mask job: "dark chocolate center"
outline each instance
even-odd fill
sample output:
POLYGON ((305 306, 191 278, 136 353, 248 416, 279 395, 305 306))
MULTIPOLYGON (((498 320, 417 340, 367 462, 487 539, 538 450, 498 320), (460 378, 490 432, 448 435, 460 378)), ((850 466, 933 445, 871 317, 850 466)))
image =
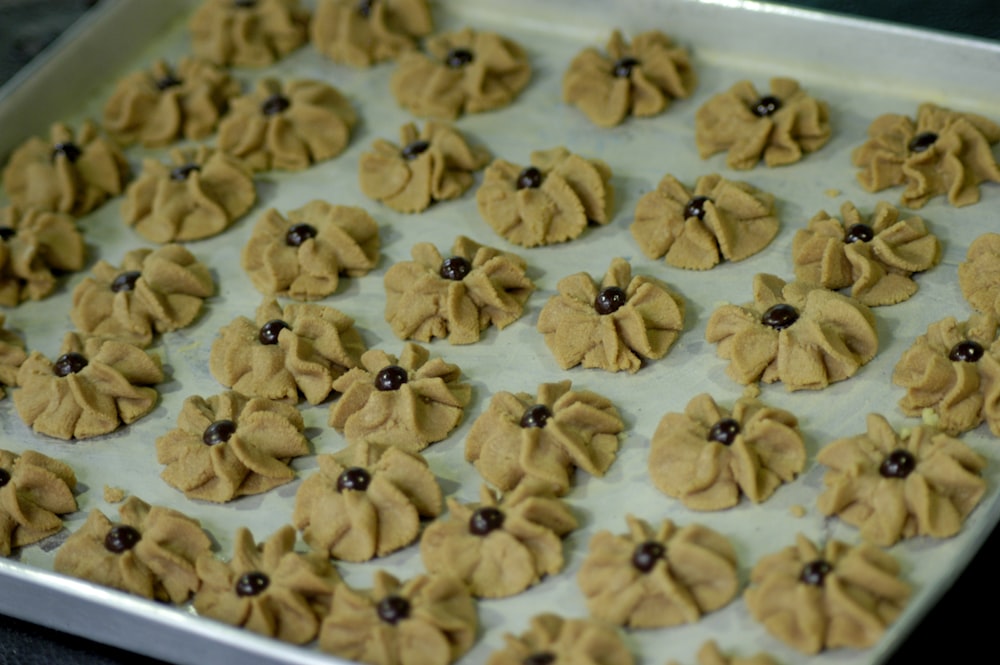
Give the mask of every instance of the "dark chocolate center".
POLYGON ((822 586, 826 575, 832 571, 832 565, 823 559, 819 559, 803 565, 799 580, 803 583, 814 586, 822 586))
POLYGON ((300 247, 306 240, 317 237, 317 229, 309 224, 301 223, 290 227, 286 234, 285 242, 287 246, 296 247, 300 247))
POLYGON ((983 346, 973 340, 963 340, 955 345, 949 352, 949 359, 958 362, 968 362, 972 363, 977 362, 984 356, 984 350, 983 346))
POLYGON ((897 478, 902 479, 907 477, 916 467, 916 460, 910 452, 902 449, 897 449, 888 454, 880 466, 879 473, 886 478, 897 478))
POLYGON ((357 10, 360 15, 365 18, 369 17, 374 4, 374 0, 359 0, 357 6, 357 10))
POLYGON ((363 468, 359 467, 352 467, 344 470, 337 478, 337 489, 339 493, 345 490, 360 491, 366 491, 371 481, 371 476, 369 472, 363 468))
POLYGON ((793 306, 783 303, 779 303, 766 310, 762 316, 761 321, 763 324, 779 331, 789 327, 795 323, 799 317, 798 311, 793 306))
POLYGON ((243 597, 249 597, 259 595, 269 586, 270 582, 268 576, 263 573, 254 571, 245 573, 239 577, 235 585, 235 591, 238 596, 243 597))
POLYGON ((233 0, 234 6, 240 8, 251 8, 255 7, 257 3, 256 0, 233 0))
POLYGON ((0 487, 4 487, 10 482, 11 478, 11 474, 5 469, 0 468, 0 487))
POLYGON ((522 170, 518 176, 516 183, 517 189, 536 188, 541 185, 543 178, 541 172, 536 168, 532 166, 522 170))
POLYGON ((522 665, 551 665, 556 659, 555 655, 550 652, 537 652, 525 657, 522 661, 522 665))
POLYGON ((527 408, 524 412, 520 421, 520 427, 525 428, 533 427, 544 428, 548 420, 553 415, 550 409, 546 406, 542 404, 536 404, 527 408))
POLYGON ((236 430, 236 424, 230 420, 224 419, 213 422, 204 430, 202 440, 207 445, 213 445, 228 442, 236 430))
POLYGON ((703 196, 695 196, 685 205, 684 214, 685 219, 693 217, 703 221, 705 214, 705 203, 711 200, 707 197, 703 196))
POLYGON ((927 150, 935 143, 938 138, 937 134, 930 132, 922 132, 922 133, 915 135, 908 144, 909 151, 916 153, 921 153, 927 150))
POLYGON ((762 96, 750 109, 757 117, 767 117, 777 112, 782 106, 781 100, 772 95, 762 96))
POLYGON ((267 98, 261 105, 261 110, 264 115, 275 115, 282 112, 291 106, 291 104, 288 98, 276 93, 267 98))
POLYGON ((505 517, 503 512, 496 508, 492 507, 483 507, 476 510, 472 515, 469 522, 469 530, 473 535, 484 536, 495 530, 500 528, 503 524, 505 517))
POLYGON ((104 541, 104 545, 107 550, 112 553, 119 554, 132 549, 140 541, 141 537, 140 533, 133 527, 126 525, 115 525, 107 533, 104 541))
POLYGON ((391 595, 382 599, 377 606, 377 612, 380 619, 385 622, 393 625, 409 617, 411 607, 410 604, 406 599, 399 596, 391 595))
POLYGON ((874 230, 869 226, 861 223, 852 225, 848 229, 844 241, 847 245, 856 242, 870 242, 874 237, 874 230))
POLYGON ((181 85, 182 81, 169 72, 163 77, 157 80, 155 84, 157 88, 161 91, 181 85))
POLYGON ((402 157, 407 160, 412 160, 424 152, 429 148, 429 142, 422 140, 417 140, 410 143, 403 148, 401 152, 402 157))
POLYGON ((62 355, 54 362, 54 372, 56 376, 63 377, 77 373, 83 369, 88 365, 87 359, 81 354, 73 352, 62 355))
POLYGON ((141 272, 137 271, 126 271, 116 276, 109 287, 114 293, 125 292, 130 292, 134 290, 137 280, 141 276, 141 272))
POLYGON ((393 391, 397 390, 404 384, 408 382, 408 372, 403 368, 397 365, 389 365, 380 370, 376 376, 374 384, 377 390, 382 391, 393 391))
POLYGON ((10 227, 4 226, 0 226, 0 240, 7 241, 14 237, 16 233, 14 229, 10 227))
POLYGON ((260 328, 258 336, 259 342, 264 345, 274 345, 278 343, 281 330, 291 328, 287 323, 279 319, 275 319, 267 322, 260 328))
POLYGON ((666 552, 665 548, 661 543, 653 541, 647 541, 638 545, 633 552, 632 561, 632 565, 638 570, 644 573, 649 573, 655 566, 656 562, 664 557, 666 552))
POLYGON ((449 51, 445 59, 445 63, 448 67, 457 69, 465 66, 472 62, 474 58, 473 54, 470 50, 463 48, 454 48, 449 51))
POLYGON ((455 281, 460 281, 468 275, 472 268, 470 262, 465 258, 458 256, 454 256, 448 258, 443 261, 439 269, 439 274, 442 278, 455 281))
POLYGON ((729 418, 723 418, 714 424, 710 430, 707 439, 727 446, 731 445, 739 434, 741 430, 739 423, 735 419, 729 418))
POLYGON ((602 289, 595 298, 594 307, 598 314, 605 315, 613 313, 626 304, 627 298, 625 291, 619 287, 613 286, 602 289))
POLYGON ((626 78, 630 76, 634 67, 640 64, 640 61, 632 57, 623 57, 615 62, 612 73, 616 78, 626 78))
POLYGON ((61 154, 71 163, 75 163, 82 154, 81 149, 75 144, 71 142, 62 142, 54 145, 52 153, 52 159, 55 160, 57 156, 61 154))

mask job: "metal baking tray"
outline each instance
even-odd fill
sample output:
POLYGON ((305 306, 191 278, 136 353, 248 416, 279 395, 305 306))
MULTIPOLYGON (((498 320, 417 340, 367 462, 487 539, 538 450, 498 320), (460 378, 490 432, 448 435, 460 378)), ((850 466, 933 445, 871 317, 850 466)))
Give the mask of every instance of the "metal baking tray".
MULTIPOLYGON (((823 472, 814 455, 830 439, 862 432, 867 411, 880 410, 898 427, 911 422, 895 406, 903 391, 890 383, 891 372, 902 351, 935 319, 969 315, 954 274, 970 241, 989 227, 985 214, 1000 204, 1000 188, 985 186, 980 204, 956 210, 937 198, 919 212, 943 242, 943 262, 918 280, 920 291, 908 303, 875 310, 883 345, 877 357, 854 378, 817 393, 787 393, 780 384, 763 387, 762 399, 799 416, 810 454, 805 473, 761 506, 744 502, 729 511, 697 515, 653 489, 645 467, 650 437, 661 417, 704 391, 729 404, 744 390, 724 375, 725 364, 704 339, 705 322, 717 303, 749 301, 751 275, 764 271, 791 278, 790 243, 795 231, 822 208, 834 213, 845 199, 869 210, 880 198, 896 202, 899 189, 871 195, 858 186, 848 155, 877 115, 888 112, 912 114, 923 100, 1000 119, 1000 45, 942 34, 740 0, 531 1, 462 0, 433 4, 439 30, 467 25, 500 31, 526 46, 534 67, 533 80, 522 96, 507 109, 460 119, 457 126, 500 157, 524 164, 532 150, 563 144, 582 155, 600 157, 612 166, 617 199, 613 222, 565 245, 523 251, 496 237, 477 214, 473 193, 414 216, 401 215, 363 197, 357 187, 357 159, 376 137, 396 139, 399 126, 411 119, 387 93, 392 65, 361 71, 332 64, 307 46, 265 71, 235 70, 244 85, 262 75, 324 79, 347 93, 363 119, 344 155, 300 173, 259 174, 259 203, 246 218, 219 237, 188 245, 214 268, 220 289, 194 327, 165 336, 155 347, 171 376, 152 415, 110 436, 71 444, 34 436, 17 417, 10 398, 0 402, 0 441, 15 452, 32 448, 71 463, 80 478, 79 512, 67 518, 67 530, 0 563, 0 612, 173 662, 342 663, 313 649, 290 646, 196 616, 191 609, 161 605, 51 573, 54 550, 94 507, 115 515, 102 496, 103 485, 122 487, 150 502, 173 506, 201 520, 228 559, 234 530, 245 524, 261 539, 289 520, 297 483, 220 506, 188 500, 160 480, 152 441, 173 426, 184 397, 222 391, 206 370, 208 351, 218 329, 238 314, 251 315, 262 297, 250 289, 239 267, 239 252, 258 216, 271 205, 285 212, 316 198, 367 208, 383 229, 383 257, 372 274, 346 280, 336 294, 323 301, 355 317, 368 345, 397 352, 401 346, 384 321, 382 275, 418 241, 430 241, 445 249, 459 233, 524 255, 538 287, 523 318, 503 331, 488 330, 481 342, 460 348, 435 340, 431 352, 459 365, 476 394, 459 429, 425 453, 446 494, 475 501, 481 480, 463 457, 464 436, 495 390, 532 391, 539 382, 565 379, 610 397, 624 413, 627 429, 619 457, 604 478, 578 477, 568 499, 583 526, 565 540, 566 570, 517 597, 480 603, 481 638, 461 663, 478 663, 502 644, 502 633, 524 631, 532 614, 546 610, 580 618, 587 613, 574 579, 591 536, 599 530, 625 531, 624 515, 706 524, 730 536, 738 550, 743 583, 756 559, 792 542, 795 534, 857 542, 857 530, 821 516, 814 507, 823 472), (539 311, 561 277, 583 270, 599 277, 615 255, 631 259, 635 271, 663 278, 688 302, 685 331, 668 356, 631 375, 579 369, 561 372, 534 327, 539 311), (783 228, 771 246, 750 259, 702 273, 677 270, 641 255, 627 230, 637 199, 669 172, 688 184, 715 171, 775 193, 783 228), (693 143, 693 113, 708 97, 745 78, 762 88, 777 75, 796 77, 809 92, 830 103, 834 137, 826 147, 792 167, 732 172, 721 155, 701 161, 693 143), (601 131, 560 100, 560 79, 571 58, 587 45, 602 46, 614 27, 631 34, 658 27, 691 50, 700 81, 694 95, 660 116, 601 131), (801 519, 790 515, 798 504, 808 509, 801 519)), ((184 18, 197 3, 121 0, 102 4, 50 52, 0 91, 0 156, 54 121, 98 117, 116 79, 161 57, 174 60, 189 49, 184 18)), ((915 594, 906 611, 875 647, 864 651, 836 650, 809 659, 785 647, 752 620, 740 599, 691 626, 627 633, 626 640, 642 662, 694 662, 694 652, 707 637, 745 654, 767 649, 784 662, 882 662, 964 567, 1000 518, 1000 453, 984 426, 963 438, 988 459, 988 494, 957 537, 943 541, 916 539, 892 547, 915 594)), ((29 347, 53 355, 68 324, 68 301, 83 273, 71 276, 53 298, 6 311, 9 326, 25 334, 29 347)), ((101 257, 116 264, 126 250, 147 244, 122 224, 114 200, 82 220, 92 263, 101 257)), ((338 566, 348 583, 365 587, 378 567, 405 578, 423 571, 415 546, 371 563, 338 566)), ((326 406, 302 407, 315 453, 334 452, 345 445, 341 435, 326 426, 326 406)), ((303 478, 317 468, 312 455, 294 463, 303 478)), ((126 153, 136 170, 143 156, 165 154, 133 148, 126 153)))

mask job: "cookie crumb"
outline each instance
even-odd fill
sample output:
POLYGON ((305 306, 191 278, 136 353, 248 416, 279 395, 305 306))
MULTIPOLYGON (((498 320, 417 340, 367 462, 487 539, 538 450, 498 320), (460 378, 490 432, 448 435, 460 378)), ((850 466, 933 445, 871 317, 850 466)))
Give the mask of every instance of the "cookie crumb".
POLYGON ((126 496, 126 492, 121 488, 105 485, 103 489, 103 497, 105 501, 111 504, 117 504, 122 502, 126 496))
POLYGON ((796 518, 801 518, 805 516, 807 511, 804 506, 798 504, 792 505, 789 509, 789 513, 796 518))
POLYGON ((834 198, 841 195, 841 190, 833 188, 824 190, 824 194, 830 198, 834 198))

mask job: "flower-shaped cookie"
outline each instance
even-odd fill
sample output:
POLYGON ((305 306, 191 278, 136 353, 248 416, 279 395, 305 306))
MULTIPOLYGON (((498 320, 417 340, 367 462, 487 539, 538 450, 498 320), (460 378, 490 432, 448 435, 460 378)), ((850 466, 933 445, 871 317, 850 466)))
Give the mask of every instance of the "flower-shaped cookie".
POLYGON ((1000 170, 990 146, 1000 141, 1000 125, 980 115, 952 111, 929 103, 919 105, 916 121, 905 115, 887 114, 877 117, 868 128, 868 140, 852 152, 853 165, 863 168, 858 173, 858 180, 865 189, 874 192, 901 185, 907 185, 901 196, 902 204, 912 208, 921 208, 932 197, 945 194, 951 204, 957 207, 974 204, 980 200, 979 184, 983 182, 1000 182, 1000 170))
POLYGON ((726 163, 728 167, 742 170, 753 169, 762 158, 768 167, 781 166, 797 162, 807 153, 813 152, 824 146, 830 138, 829 109, 827 103, 813 98, 800 88, 796 81, 788 78, 772 78, 770 84, 772 93, 761 96, 750 81, 737 82, 727 91, 714 96, 697 110, 695 121, 695 140, 700 156, 704 159, 718 152, 727 151, 726 163))
POLYGON ((696 510, 719 510, 735 506, 743 494, 757 504, 769 498, 782 483, 790 482, 803 470, 806 460, 806 451, 796 416, 787 411, 767 406, 755 399, 745 397, 737 400, 731 412, 719 406, 709 394, 701 394, 690 400, 683 413, 668 413, 662 418, 650 444, 649 471, 654 485, 668 495, 680 499, 686 507, 696 510))
POLYGON ((563 102, 577 106, 594 123, 602 127, 610 127, 620 124, 629 115, 644 117, 656 115, 664 111, 675 98, 686 98, 692 93, 697 81, 687 50, 674 45, 668 36, 657 30, 640 33, 629 44, 618 30, 613 30, 606 48, 606 55, 591 47, 584 50, 574 58, 564 76, 562 83, 563 102))
POLYGON ((584 663, 598 665, 633 665, 635 660, 618 631, 604 622, 588 619, 565 619, 549 612, 532 617, 530 628, 519 636, 504 634, 506 645, 503 649, 493 652, 486 665, 538 665, 550 663, 584 663))
POLYGON ((420 552, 425 568, 431 573, 449 573, 458 576, 476 597, 499 598, 515 595, 536 584, 546 575, 555 575, 563 568, 564 562, 561 539, 578 526, 577 521, 566 503, 554 496, 551 487, 534 480, 521 483, 518 487, 498 500, 487 486, 481 486, 480 503, 464 505, 449 497, 447 501, 449 516, 428 526, 421 537, 420 552))
POLYGON ((451 200, 460 197, 474 182, 473 172, 482 168, 491 160, 487 149, 469 145, 463 135, 456 129, 447 125, 430 121, 419 132, 413 123, 404 124, 400 131, 401 147, 383 139, 376 139, 370 151, 362 154, 359 161, 359 179, 361 190, 366 196, 380 201, 395 210, 405 213, 421 212, 437 201, 451 200))
POLYGON ((697 179, 694 190, 690 191, 673 176, 668 174, 661 180, 656 189, 645 194, 638 202, 630 231, 644 254, 654 259, 664 256, 667 263, 678 268, 697 270, 710 269, 723 260, 740 261, 761 251, 772 241, 780 228, 773 196, 744 182, 727 180, 714 173, 697 179))
POLYGON ((627 515, 629 534, 617 535, 601 530, 590 541, 588 553, 581 566, 577 579, 591 615, 614 624, 637 628, 663 627, 696 622, 703 615, 725 606, 735 598, 739 587, 736 550, 726 537, 697 523, 678 528, 671 520, 664 520, 655 530, 643 520, 627 515))
POLYGON ((4 327, 6 317, 0 313, 0 400, 5 396, 4 386, 12 387, 17 385, 17 376, 18 370, 27 357, 24 343, 20 337, 4 327))
POLYGON ((421 518, 433 518, 441 513, 442 494, 435 477, 422 457, 392 446, 385 448, 366 443, 357 443, 333 455, 326 454, 317 456, 319 470, 304 481, 297 492, 292 521, 303 534, 303 538, 313 549, 337 559, 359 562, 388 554, 415 542, 419 534, 421 518))
POLYGON ((557 285, 558 293, 550 298, 541 311, 537 326, 560 366, 565 369, 578 365, 615 372, 625 370, 633 373, 640 368, 645 360, 663 358, 683 330, 685 308, 683 300, 658 279, 640 275, 633 277, 629 263, 624 259, 615 257, 599 286, 586 271, 562 278, 557 285))
POLYGON ((305 169, 314 163, 328 160, 340 154, 349 142, 351 131, 358 119, 351 105, 336 88, 317 80, 295 80, 284 83, 272 77, 257 80, 254 91, 232 100, 230 112, 219 123, 218 148, 244 160, 253 171, 263 171, 274 169, 297 171, 305 169))
POLYGON ((76 478, 72 469, 63 462, 28 449, 19 455, 6 450, 0 450, 0 556, 9 556, 12 549, 32 544, 60 531, 64 527, 60 516, 77 511, 77 503, 73 493, 76 486, 76 478))
POLYGON ((343 432, 349 443, 365 442, 381 446, 394 446, 410 452, 418 452, 430 444, 444 439, 461 421, 464 410, 471 398, 471 386, 460 381, 461 369, 439 358, 430 359, 427 349, 408 342, 398 359, 382 350, 372 349, 362 354, 360 367, 353 368, 334 381, 332 388, 343 395, 330 407, 329 425, 343 432))
POLYGON ((162 147, 181 139, 198 140, 206 138, 214 132, 219 120, 228 108, 228 101, 240 93, 240 85, 226 70, 208 61, 190 57, 182 57, 174 68, 163 60, 157 60, 149 69, 133 72, 119 81, 103 110, 103 126, 119 143, 127 145, 138 141, 147 147, 162 147))
POLYGON ((433 30, 433 22, 427 0, 319 0, 310 27, 311 42, 318 51, 336 62, 348 64, 357 67, 368 67, 374 64, 397 58, 401 53, 415 49, 419 38, 426 36, 433 30))
POLYGON ((593 392, 572 390, 570 380, 557 383, 544 383, 539 385, 537 397, 524 393, 499 392, 493 396, 486 411, 473 423, 466 440, 465 459, 474 464, 484 479, 503 491, 513 490, 523 480, 531 478, 542 481, 552 487, 557 495, 565 494, 570 487, 574 466, 596 476, 602 476, 614 460, 619 446, 619 434, 624 430, 624 424, 615 406, 606 398, 593 392))
POLYGON ((73 294, 73 306, 70 317, 75 326, 83 332, 102 337, 120 339, 144 347, 152 342, 154 334, 180 329, 190 325, 200 313, 204 300, 214 294, 215 286, 209 269, 181 245, 171 244, 154 250, 145 248, 129 251, 122 259, 121 267, 116 267, 102 260, 95 265, 91 275, 78 284, 73 294))
POLYGON ((812 654, 827 648, 847 647, 866 648, 876 644, 888 626, 898 617, 910 596, 910 587, 899 578, 900 566, 891 555, 868 543, 852 547, 842 541, 830 540, 822 550, 800 534, 795 545, 764 557, 755 565, 751 573, 751 586, 744 592, 744 600, 751 614, 774 636, 803 653, 812 654))
POLYGON ((946 538, 957 534, 967 516, 981 500, 987 485, 981 474, 987 460, 958 440, 930 426, 918 425, 904 434, 897 434, 881 414, 868 414, 866 433, 833 441, 819 452, 816 460, 830 468, 824 477, 825 490, 818 500, 819 510, 826 515, 836 515, 849 524, 859 527, 862 537, 882 547, 889 547, 901 539, 919 536, 946 538))
POLYGON ((59 280, 54 272, 78 271, 84 267, 86 252, 83 238, 72 217, 67 214, 29 208, 23 210, 15 206, 0 207, 0 306, 13 307, 26 300, 38 300, 52 294, 59 280))
POLYGON ((375 266, 379 256, 380 242, 378 225, 365 210, 353 206, 333 205, 321 200, 313 200, 302 207, 288 212, 287 219, 275 209, 269 209, 259 218, 247 243, 243 248, 241 264, 256 288, 267 295, 280 295, 299 300, 314 300, 335 293, 341 273, 354 277, 364 275, 375 266))
POLYGON ((170 164, 154 159, 144 159, 142 174, 127 187, 120 211, 126 224, 134 228, 143 238, 156 243, 180 242, 203 239, 219 234, 249 210, 256 201, 256 189, 251 171, 238 159, 225 153, 201 146, 191 149, 174 149, 169 152, 170 164))
POLYGON ((304 644, 314 639, 318 633, 321 620, 328 612, 335 588, 340 585, 340 577, 327 558, 315 553, 300 554, 294 551, 297 531, 287 524, 261 544, 255 544, 252 534, 245 528, 238 529, 235 535, 232 560, 227 563, 220 562, 209 553, 202 554, 196 561, 196 568, 201 584, 192 604, 199 614, 267 636, 296 644, 304 644))
MULTIPOLYGON (((769 655, 762 652, 750 657, 739 657, 735 656, 729 657, 722 652, 714 640, 709 640, 700 647, 697 656, 698 665, 777 665, 777 662, 769 655)), ((667 665, 678 665, 676 661, 670 661, 667 665)))
POLYGON ((196 559, 211 549, 211 540, 197 521, 180 512, 161 506, 151 506, 135 496, 131 496, 119 508, 120 522, 114 523, 98 510, 92 510, 83 526, 69 537, 55 554, 54 571, 148 598, 177 604, 185 602, 199 587, 200 582, 195 567, 196 559))
POLYGON ((526 262, 519 256, 479 244, 462 235, 454 241, 451 255, 444 259, 432 243, 417 243, 411 250, 412 261, 403 261, 392 266, 385 274, 386 301, 385 316, 396 335, 403 339, 414 339, 427 342, 436 337, 447 337, 452 344, 468 344, 478 341, 483 330, 491 324, 503 329, 523 315, 525 303, 535 287, 526 274, 526 262))
POLYGON ((938 425, 945 431, 953 435, 972 429, 985 420, 994 435, 1000 436, 1000 333, 997 318, 991 314, 973 314, 966 322, 959 322, 951 316, 929 325, 926 334, 919 336, 911 347, 905 351, 894 369, 892 381, 908 391, 898 404, 908 415, 921 415, 926 408, 931 410, 938 416, 938 425))
POLYGON ((93 122, 86 120, 77 132, 61 122, 52 126, 48 139, 33 137, 14 150, 3 172, 3 187, 12 202, 19 207, 61 212, 80 217, 94 209, 110 197, 123 192, 129 169, 129 165, 122 151, 111 141, 101 136, 93 122))
POLYGON ((191 396, 184 401, 176 428, 156 439, 157 461, 167 466, 160 475, 168 484, 184 492, 188 498, 219 502, 226 502, 240 496, 262 493, 293 480, 296 474, 288 465, 289 460, 309 453, 308 441, 303 434, 303 418, 295 406, 262 398, 248 398, 232 391, 206 398, 191 396))
POLYGON ((32 352, 18 370, 17 381, 19 388, 13 395, 14 405, 22 420, 38 433, 61 439, 83 439, 110 433, 123 424, 130 424, 151 411, 157 402, 158 392, 151 386, 164 380, 160 359, 127 342, 89 338, 84 342, 76 333, 67 333, 55 363, 36 351, 32 352))
POLYGON ((344 585, 335 593, 330 613, 322 624, 319 640, 320 649, 346 659, 372 665, 395 665, 399 663, 418 663, 422 665, 448 665, 469 650, 475 640, 478 622, 475 602, 464 585, 454 577, 421 575, 403 583, 384 571, 376 571, 372 590, 361 593, 344 585))
POLYGON ((390 88, 399 104, 416 115, 453 120, 463 113, 475 113, 493 110, 507 105, 514 100, 531 79, 531 68, 524 50, 520 45, 511 40, 491 32, 479 32, 466 28, 460 31, 439 34, 427 39, 425 43, 427 54, 417 51, 409 51, 402 54, 390 81, 390 88))
POLYGON ((974 309, 981 313, 988 313, 1000 319, 1000 233, 986 233, 974 239, 967 251, 966 260, 959 264, 958 271, 959 284, 965 298, 974 309))
POLYGON ((865 220, 852 202, 845 202, 841 208, 841 221, 821 211, 810 220, 807 227, 797 231, 792 243, 792 254, 796 277, 800 281, 817 283, 830 290, 851 287, 851 296, 868 306, 890 305, 907 300, 919 289, 911 274, 931 269, 940 259, 940 242, 927 229, 922 219, 916 216, 900 219, 899 211, 889 203, 879 202, 870 218, 865 220))
POLYGON ((563 147, 533 152, 530 157, 531 165, 524 168, 499 158, 487 167, 482 184, 476 192, 479 213, 497 233, 512 243, 527 247, 553 244, 573 239, 582 234, 589 222, 601 225, 610 223, 614 192, 610 182, 611 170, 604 162, 596 159, 587 159, 570 152, 563 147))
POLYGON ((245 67, 265 67, 291 53, 306 41, 309 19, 309 12, 300 7, 299 0, 205 0, 189 20, 188 27, 191 34, 192 48, 196 55, 219 65, 245 67))
POLYGON ((274 299, 263 302, 256 312, 255 322, 241 316, 222 328, 210 351, 209 365, 212 375, 222 384, 246 395, 297 403, 301 393, 310 404, 318 404, 330 395, 333 381, 349 369, 357 366, 365 346, 352 318, 333 308, 316 304, 294 303, 282 308, 274 299))
POLYGON ((782 381, 788 390, 821 389, 832 383, 849 378, 873 358, 879 346, 874 317, 866 306, 851 298, 822 288, 817 285, 797 282, 786 283, 773 275, 757 274, 753 281, 754 301, 742 306, 727 304, 716 309, 709 318, 706 331, 706 340, 717 345, 717 356, 731 361, 726 370, 731 379, 743 384, 782 381))

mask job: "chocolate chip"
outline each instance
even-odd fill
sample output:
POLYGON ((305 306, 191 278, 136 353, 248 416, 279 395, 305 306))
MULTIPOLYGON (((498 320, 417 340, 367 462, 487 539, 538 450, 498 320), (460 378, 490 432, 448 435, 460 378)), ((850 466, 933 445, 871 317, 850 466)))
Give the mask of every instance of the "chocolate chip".
POLYGON ((984 350, 983 346, 973 340, 963 340, 952 347, 948 356, 950 360, 958 362, 968 362, 972 363, 977 362, 984 356, 984 350))
POLYGON ((937 134, 930 132, 923 132, 914 136, 908 144, 909 151, 915 153, 921 153, 927 150, 935 143, 938 138, 937 134))
POLYGON ((123 292, 130 292, 134 290, 137 280, 141 276, 141 272, 137 271, 127 271, 117 275, 110 285, 110 290, 116 293, 123 292))
POLYGON ((287 246, 295 247, 299 247, 309 239, 317 237, 317 229, 309 224, 301 223, 290 227, 286 234, 285 242, 287 246))
POLYGON ((861 223, 852 225, 848 229, 844 241, 847 245, 856 242, 870 242, 874 237, 874 230, 869 226, 861 223))
POLYGON ((556 656, 550 652, 536 652, 526 657, 522 660, 522 665, 550 665, 556 660, 556 656))
POLYGON ((516 185, 517 189, 536 188, 541 185, 543 178, 541 173, 536 167, 527 167, 521 171, 517 178, 516 185))
POLYGON ((204 430, 202 440, 207 445, 213 445, 228 442, 236 430, 236 425, 233 421, 226 419, 213 422, 204 430))
POLYGON ((181 86, 182 81, 169 73, 157 80, 155 84, 160 91, 163 91, 172 87, 181 86))
POLYGON ((382 599, 377 606, 377 612, 380 619, 385 622, 394 625, 400 621, 408 618, 411 608, 410 604, 406 599, 399 596, 391 595, 382 599))
POLYGON ((267 98, 261 105, 261 110, 264 115, 275 115, 282 112, 291 106, 291 104, 288 98, 276 93, 267 98))
POLYGON ((605 315, 610 314, 617 311, 626 304, 627 298, 625 291, 619 287, 613 286, 602 289, 595 298, 594 307, 598 314, 605 315))
POLYGON ((422 140, 417 140, 410 143, 403 148, 401 152, 402 157, 407 160, 412 160, 424 152, 429 148, 429 142, 422 140))
POLYGON ((71 374, 76 374, 88 365, 87 359, 81 354, 75 352, 71 352, 62 355, 54 362, 54 373, 60 377, 65 377, 71 374))
POLYGON ((705 214, 705 203, 711 200, 707 197, 703 196, 695 196, 685 205, 684 214, 685 219, 692 218, 692 217, 703 221, 705 214))
POLYGON ((798 311, 793 306, 783 303, 779 303, 767 309, 762 316, 761 321, 763 324, 779 331, 789 327, 795 323, 799 317, 798 311))
POLYGON ((107 532, 104 542, 105 548, 112 553, 119 554, 134 548, 141 538, 140 533, 133 527, 126 525, 115 525, 107 532))
POLYGON ((439 274, 442 278, 456 281, 460 281, 468 275, 472 268, 470 262, 465 258, 458 256, 446 258, 442 263, 439 270, 439 274))
POLYGON ((278 343, 281 330, 291 328, 287 323, 279 319, 275 319, 267 322, 260 328, 258 336, 259 342, 264 345, 274 345, 278 343))
POLYGON ((520 421, 520 427, 525 428, 533 427, 544 428, 547 422, 553 415, 550 409, 546 406, 542 404, 536 404, 527 408, 524 412, 520 421))
POLYGON ((640 64, 640 61, 632 57, 623 57, 615 62, 612 73, 616 78, 626 78, 630 76, 634 67, 640 64))
POLYGON ((799 579, 803 583, 814 586, 822 586, 825 578, 832 570, 831 564, 822 559, 818 559, 803 566, 799 579))
POLYGON ((7 241, 14 237, 16 233, 14 229, 10 227, 4 226, 0 226, 0 240, 7 241))
POLYGON ((11 478, 11 474, 5 469, 0 468, 0 488, 4 487, 10 482, 11 478))
POLYGON ((336 486, 339 493, 345 490, 360 491, 366 491, 371 481, 371 476, 369 472, 363 468, 359 467, 352 467, 346 469, 338 475, 336 486))
POLYGON ((374 384, 377 390, 382 391, 393 391, 397 390, 404 384, 408 382, 408 372, 402 367, 395 365, 388 365, 377 373, 374 384))
POLYGON ((472 515, 469 522, 469 530, 473 535, 484 536, 495 530, 500 528, 503 524, 505 517, 504 513, 498 509, 493 507, 483 507, 476 510, 472 515))
POLYGON ((711 427, 707 439, 727 446, 731 445, 739 434, 741 430, 739 423, 735 419, 729 418, 722 418, 711 427))
POLYGON ((453 48, 448 53, 445 59, 445 63, 448 67, 457 69, 465 66, 472 62, 474 58, 473 54, 470 50, 463 48, 453 48))
POLYGON ((257 571, 245 573, 239 577, 235 585, 235 591, 238 596, 245 597, 256 596, 263 592, 269 586, 270 581, 267 575, 257 571))
POLYGON ((781 100, 771 94, 760 98, 751 108, 752 112, 759 117, 767 117, 777 112, 782 106, 781 100))
POLYGON ((177 181, 185 181, 193 172, 200 171, 200 166, 196 164, 190 163, 173 168, 170 173, 170 179, 177 181))
POLYGON ((902 479, 907 477, 916 467, 916 460, 910 452, 902 449, 897 449, 888 454, 880 466, 879 473, 886 478, 895 478, 902 479))
POLYGON ((71 142, 62 142, 54 145, 52 153, 52 159, 55 160, 58 155, 62 155, 71 163, 75 163, 82 154, 82 150, 75 144, 71 142))
POLYGON ((665 557, 666 549, 661 543, 653 541, 647 541, 638 545, 633 552, 632 560, 632 565, 638 570, 644 573, 649 573, 654 567, 657 561, 665 557))

